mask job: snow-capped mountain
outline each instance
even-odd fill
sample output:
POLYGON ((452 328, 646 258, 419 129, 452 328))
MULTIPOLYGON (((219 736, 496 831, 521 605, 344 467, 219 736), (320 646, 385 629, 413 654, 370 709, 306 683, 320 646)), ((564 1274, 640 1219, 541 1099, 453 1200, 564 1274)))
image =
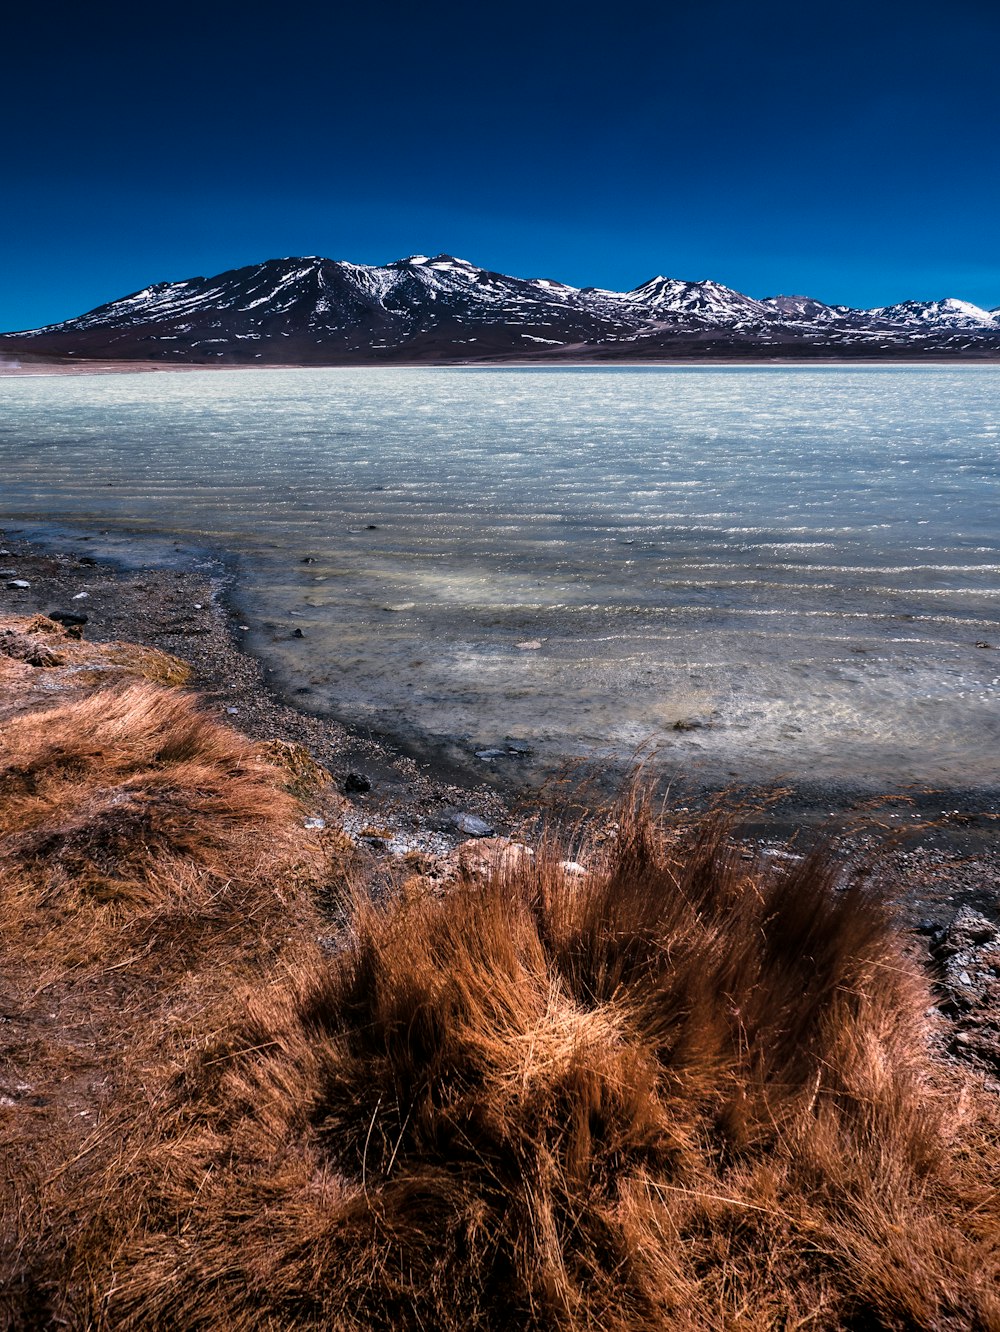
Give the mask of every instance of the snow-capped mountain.
POLYGON ((929 302, 907 301, 892 306, 870 310, 867 314, 893 323, 916 327, 983 328, 991 329, 1000 327, 996 311, 989 311, 968 302, 952 298, 929 302))
POLYGON ((744 327, 774 322, 775 311, 764 303, 712 281, 690 282, 658 276, 628 293, 628 298, 662 318, 694 319, 703 320, 707 326, 744 327))
POLYGON ((989 311, 960 300, 913 301, 866 311, 831 305, 803 296, 779 296, 758 300, 711 281, 692 282, 658 276, 628 292, 574 287, 550 278, 522 279, 479 268, 467 261, 444 255, 415 255, 376 267, 315 257, 275 259, 209 277, 157 283, 63 323, 0 337, 0 353, 40 358, 115 359, 205 363, 347 363, 359 361, 469 361, 497 359, 668 359, 673 357, 1000 355, 1000 311, 989 311))

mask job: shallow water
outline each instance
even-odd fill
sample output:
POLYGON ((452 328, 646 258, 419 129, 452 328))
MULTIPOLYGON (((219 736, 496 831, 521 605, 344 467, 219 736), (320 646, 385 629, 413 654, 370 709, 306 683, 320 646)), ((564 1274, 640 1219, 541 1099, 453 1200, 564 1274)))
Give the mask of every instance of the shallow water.
POLYGON ((0 380, 0 512, 12 518, 182 535, 241 553, 247 638, 303 702, 372 727, 473 751, 513 737, 530 741, 543 767, 563 755, 620 756, 651 743, 667 768, 713 780, 722 775, 995 785, 1000 722, 1000 651, 974 645, 1000 640, 1000 366, 880 368, 340 369, 28 378, 0 380))

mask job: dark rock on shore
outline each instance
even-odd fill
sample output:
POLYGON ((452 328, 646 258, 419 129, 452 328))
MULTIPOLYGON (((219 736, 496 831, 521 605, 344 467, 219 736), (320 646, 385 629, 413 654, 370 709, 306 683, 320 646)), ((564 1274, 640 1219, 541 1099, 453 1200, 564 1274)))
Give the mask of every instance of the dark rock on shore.
POLYGON ((60 624, 68 630, 75 629, 79 630, 89 622, 89 616, 81 612, 54 609, 45 612, 48 619, 60 624))

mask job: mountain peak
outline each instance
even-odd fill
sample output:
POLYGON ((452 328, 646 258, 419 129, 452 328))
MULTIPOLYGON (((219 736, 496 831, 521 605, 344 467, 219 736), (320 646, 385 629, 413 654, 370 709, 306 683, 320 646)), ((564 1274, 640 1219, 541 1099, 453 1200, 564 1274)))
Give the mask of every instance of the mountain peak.
POLYGON ((453 270, 480 271, 477 266, 466 260, 444 253, 431 257, 419 254, 410 256, 397 262, 402 265, 417 267, 427 267, 440 270, 453 270))
POLYGON ((917 325, 933 325, 960 328, 992 328, 997 326, 996 314, 972 303, 953 297, 946 297, 936 300, 926 301, 912 300, 904 301, 888 307, 880 307, 867 311, 869 315, 892 321, 917 325))

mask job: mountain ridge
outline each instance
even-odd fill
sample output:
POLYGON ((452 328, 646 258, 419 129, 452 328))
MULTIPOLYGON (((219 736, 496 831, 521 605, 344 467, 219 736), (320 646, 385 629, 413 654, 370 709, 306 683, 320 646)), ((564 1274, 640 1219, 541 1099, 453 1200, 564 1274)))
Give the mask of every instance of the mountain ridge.
POLYGON ((983 358, 1000 357, 1000 308, 990 311, 953 297, 927 301, 910 300, 866 310, 829 304, 801 294, 757 299, 711 280, 688 281, 659 274, 627 292, 569 285, 552 278, 520 278, 481 268, 457 256, 416 254, 381 265, 364 265, 312 255, 271 259, 212 275, 154 283, 68 320, 0 336, 0 354, 55 360, 148 360, 180 364, 412 362, 515 360, 622 360, 815 357, 884 358, 932 355, 983 358))

